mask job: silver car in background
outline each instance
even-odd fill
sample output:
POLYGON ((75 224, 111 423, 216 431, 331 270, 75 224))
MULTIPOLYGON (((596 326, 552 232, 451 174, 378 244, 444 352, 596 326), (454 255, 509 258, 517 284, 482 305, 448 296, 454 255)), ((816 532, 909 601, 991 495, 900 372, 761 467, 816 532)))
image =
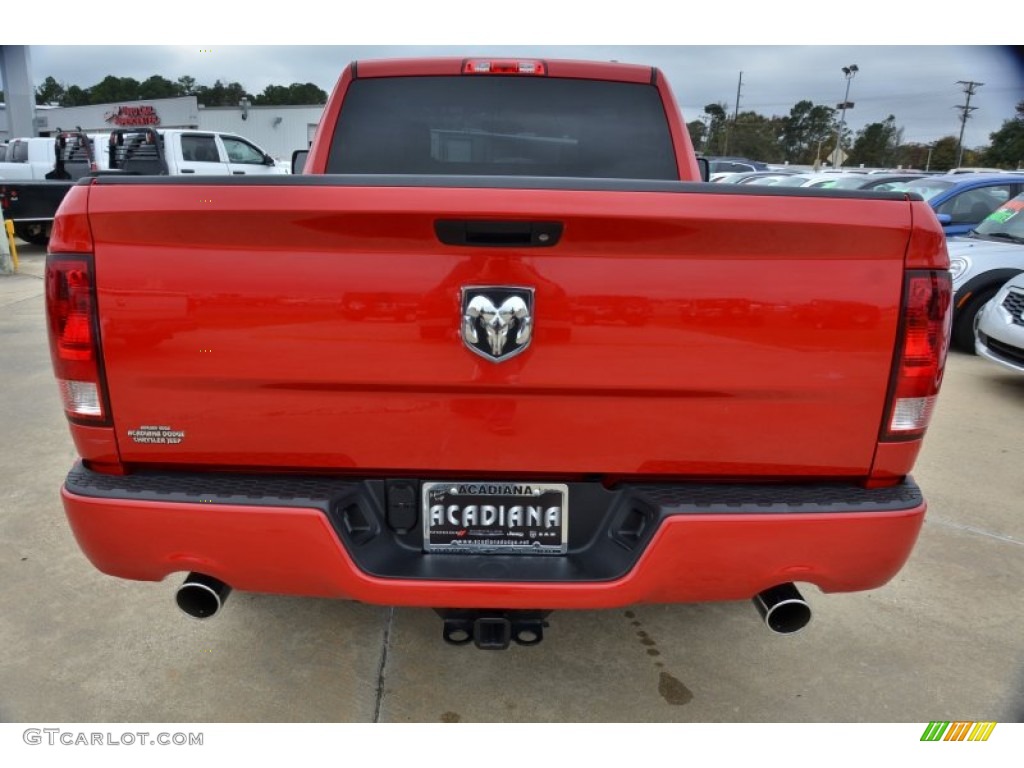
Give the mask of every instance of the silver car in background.
POLYGON ((995 295, 1006 282, 1024 271, 1024 193, 1007 202, 991 214, 968 235, 946 238, 954 293, 954 311, 951 342, 954 348, 968 353, 976 351, 974 333, 980 311, 995 295))
POLYGON ((979 355, 1018 373, 1024 374, 1024 274, 1009 279, 978 315, 976 327, 975 352, 979 355))

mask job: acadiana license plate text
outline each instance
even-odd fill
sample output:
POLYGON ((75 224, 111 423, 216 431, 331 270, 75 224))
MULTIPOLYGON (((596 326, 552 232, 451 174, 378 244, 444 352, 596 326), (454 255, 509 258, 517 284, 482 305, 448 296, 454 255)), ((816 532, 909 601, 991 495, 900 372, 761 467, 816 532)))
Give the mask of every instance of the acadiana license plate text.
POLYGON ((425 483, 423 490, 424 549, 431 551, 487 552, 492 551, 521 554, 560 554, 566 551, 567 511, 568 488, 562 484, 495 483, 425 483))

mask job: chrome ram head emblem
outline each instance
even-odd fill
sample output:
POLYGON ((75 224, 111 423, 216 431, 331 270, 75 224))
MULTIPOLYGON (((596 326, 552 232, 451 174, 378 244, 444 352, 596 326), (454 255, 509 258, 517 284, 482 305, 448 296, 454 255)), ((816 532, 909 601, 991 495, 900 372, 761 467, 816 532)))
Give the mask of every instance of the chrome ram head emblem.
POLYGON ((467 347, 477 354, 493 362, 503 361, 520 353, 529 345, 532 336, 534 292, 533 288, 490 287, 463 287, 462 292, 462 338, 467 347))

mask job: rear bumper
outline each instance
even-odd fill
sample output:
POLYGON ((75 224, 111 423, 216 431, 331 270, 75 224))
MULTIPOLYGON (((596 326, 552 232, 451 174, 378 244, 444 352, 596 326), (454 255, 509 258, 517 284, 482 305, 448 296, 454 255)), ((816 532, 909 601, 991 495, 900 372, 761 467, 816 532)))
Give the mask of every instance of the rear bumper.
POLYGON ((872 490, 840 486, 659 485, 631 484, 611 492, 591 484, 571 484, 570 493, 583 501, 573 509, 578 534, 565 557, 425 554, 415 546, 419 530, 396 532, 389 527, 386 505, 387 482, 160 473, 114 477, 93 473, 79 465, 69 475, 61 496, 79 546, 99 570, 120 578, 157 581, 174 572, 198 571, 245 591, 354 599, 371 604, 460 608, 598 609, 648 602, 690 602, 744 599, 785 581, 813 583, 825 592, 876 589, 894 576, 908 559, 923 521, 926 505, 916 485, 909 479, 895 488, 872 490))

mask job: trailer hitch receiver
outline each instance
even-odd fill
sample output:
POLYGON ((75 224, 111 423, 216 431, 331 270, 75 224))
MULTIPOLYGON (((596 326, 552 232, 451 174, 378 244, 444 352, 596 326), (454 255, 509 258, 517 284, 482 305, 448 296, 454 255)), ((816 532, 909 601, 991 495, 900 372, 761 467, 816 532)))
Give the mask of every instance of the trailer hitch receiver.
POLYGON ((505 650, 513 643, 523 646, 535 646, 543 640, 544 629, 549 625, 545 620, 550 611, 528 610, 479 610, 435 609, 443 621, 443 640, 451 645, 465 645, 472 643, 480 650, 505 650))

